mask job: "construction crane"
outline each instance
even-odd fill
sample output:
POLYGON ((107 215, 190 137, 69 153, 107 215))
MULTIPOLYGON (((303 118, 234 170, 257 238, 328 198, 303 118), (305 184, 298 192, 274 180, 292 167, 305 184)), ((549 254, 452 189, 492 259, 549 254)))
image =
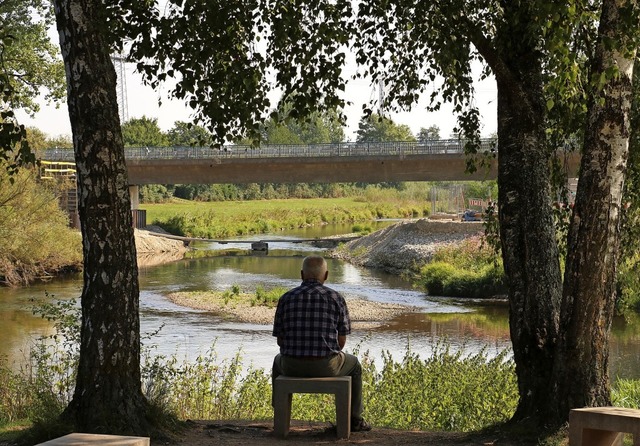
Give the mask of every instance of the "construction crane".
POLYGON ((117 77, 117 84, 116 88, 117 92, 117 99, 119 107, 119 116, 121 124, 125 123, 129 119, 128 112, 127 91, 125 66, 126 60, 125 56, 121 54, 112 54, 111 59, 115 69, 117 77))

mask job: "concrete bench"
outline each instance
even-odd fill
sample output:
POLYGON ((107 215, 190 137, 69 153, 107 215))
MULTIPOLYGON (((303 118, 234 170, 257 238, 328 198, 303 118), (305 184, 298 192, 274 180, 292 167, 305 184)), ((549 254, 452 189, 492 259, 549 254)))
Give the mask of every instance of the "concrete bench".
POLYGON ((274 408, 274 431, 276 435, 285 438, 288 434, 290 425, 292 398, 293 393, 323 393, 335 395, 336 415, 337 437, 348 439, 351 432, 350 418, 351 408, 351 377, 296 378, 296 377, 279 376, 274 382, 273 394, 274 408))
POLYGON ((150 446, 150 439, 147 437, 141 437, 110 435, 81 433, 73 433, 40 444, 35 446, 79 446, 83 445, 100 446, 150 446))
POLYGON ((622 446, 624 433, 631 433, 633 437, 633 446, 640 446, 640 410, 617 407, 594 407, 590 408, 571 409, 569 419, 569 446, 622 446))

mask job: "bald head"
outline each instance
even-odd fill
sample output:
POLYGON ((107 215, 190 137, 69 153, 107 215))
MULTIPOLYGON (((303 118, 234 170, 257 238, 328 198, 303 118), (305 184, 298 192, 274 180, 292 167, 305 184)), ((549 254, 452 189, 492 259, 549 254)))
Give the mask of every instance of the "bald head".
POLYGON ((303 280, 310 279, 315 279, 321 282, 323 282, 327 279, 328 275, 327 264, 324 258, 320 256, 307 256, 303 261, 302 267, 301 274, 303 280))

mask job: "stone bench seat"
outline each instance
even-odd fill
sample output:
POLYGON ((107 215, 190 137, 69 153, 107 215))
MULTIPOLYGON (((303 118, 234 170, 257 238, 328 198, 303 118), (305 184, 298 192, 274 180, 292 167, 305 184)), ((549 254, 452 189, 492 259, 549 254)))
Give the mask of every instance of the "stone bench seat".
POLYGON ((351 431, 350 421, 351 405, 351 377, 337 377, 303 378, 280 376, 275 379, 273 389, 274 419, 274 435, 284 438, 288 435, 290 425, 292 398, 293 393, 312 393, 335 394, 337 437, 348 439, 351 431))
POLYGON ((79 446, 83 445, 98 446, 150 446, 150 441, 149 437, 120 436, 118 435, 91 434, 85 433, 73 433, 42 443, 35 446, 79 446))
POLYGON ((620 407, 588 407, 590 408, 571 409, 569 419, 569 446, 622 446, 624 433, 629 433, 633 435, 633 446, 640 446, 640 410, 620 407))

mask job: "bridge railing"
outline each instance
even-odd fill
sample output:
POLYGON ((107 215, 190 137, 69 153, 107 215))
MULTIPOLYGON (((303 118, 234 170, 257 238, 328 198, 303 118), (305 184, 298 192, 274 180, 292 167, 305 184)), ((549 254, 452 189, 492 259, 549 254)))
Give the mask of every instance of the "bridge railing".
MULTIPOLYGON (((174 147, 131 147, 125 148, 125 159, 203 159, 226 158, 257 158, 344 157, 383 156, 399 156, 433 154, 459 154, 464 152, 465 140, 453 139, 435 139, 423 142, 349 142, 303 145, 264 145, 258 148, 241 145, 228 145, 221 148, 178 146, 174 147)), ((52 161, 74 161, 73 151, 68 149, 46 149, 40 158, 52 161)), ((481 141, 480 151, 493 152, 497 149, 496 139, 485 139, 481 141)))

